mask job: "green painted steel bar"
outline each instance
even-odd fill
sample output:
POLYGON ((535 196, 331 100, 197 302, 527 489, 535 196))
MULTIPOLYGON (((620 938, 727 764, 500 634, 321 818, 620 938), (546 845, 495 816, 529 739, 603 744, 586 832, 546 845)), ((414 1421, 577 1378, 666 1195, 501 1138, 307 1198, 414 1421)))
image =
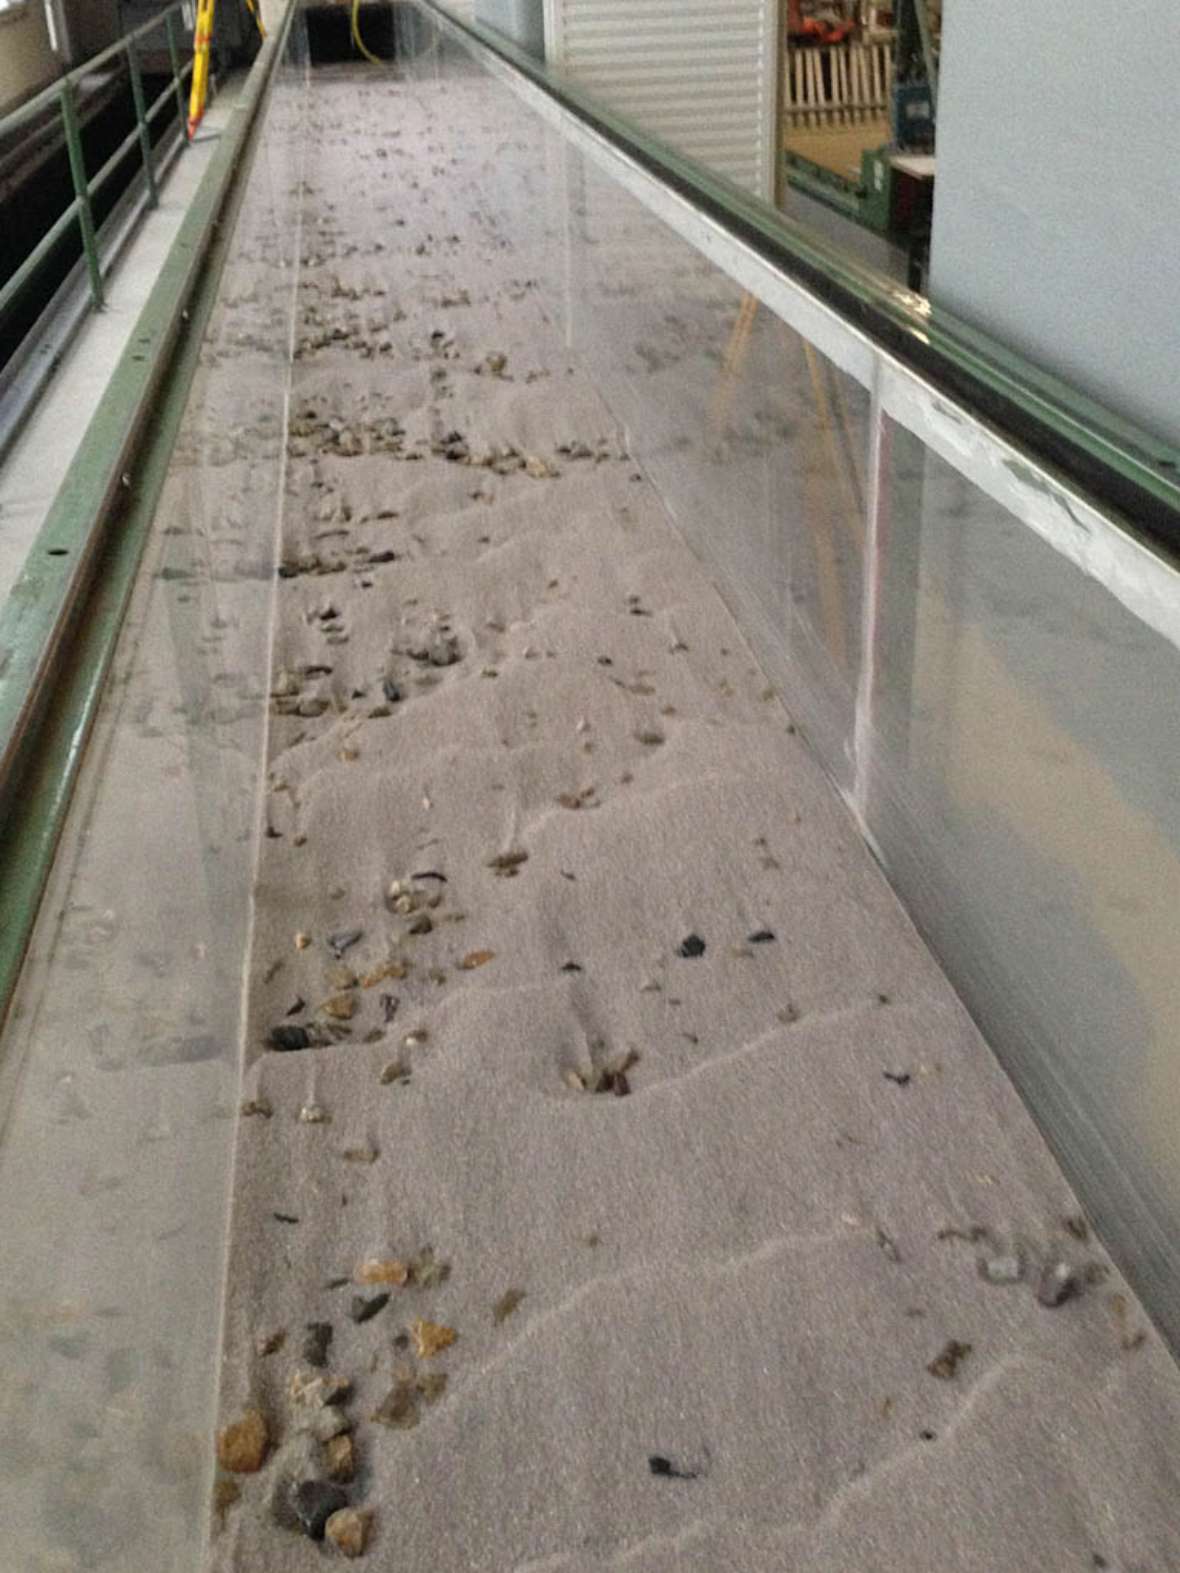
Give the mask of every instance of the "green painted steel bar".
POLYGON ((74 224, 79 210, 78 202, 75 198, 41 239, 29 255, 0 288, 0 316, 5 311, 10 303, 21 291, 53 248, 74 224))
POLYGON ((92 419, 15 587, 0 611, 0 882, 4 895, 4 921, 0 926, 0 1022, 10 1004, 109 667, 199 355, 202 334, 232 232, 232 201, 249 161, 243 154, 276 61, 281 57, 299 0, 289 0, 283 22, 264 43, 98 410, 92 419))
POLYGON ((127 54, 138 133, 142 154, 149 206, 156 207, 159 201, 149 123, 147 116, 142 76, 138 54, 137 42, 131 42, 127 54))
POLYGON ((186 127, 187 121, 179 59, 178 46, 175 31, 175 10, 169 10, 165 15, 166 34, 172 72, 172 87, 175 93, 179 121, 182 127, 186 127))
POLYGON ((104 303, 104 292, 101 265, 94 225, 73 85, 68 79, 63 79, 60 89, 61 108, 70 168, 77 202, 77 213, 90 283, 92 299, 95 309, 101 309, 104 303))

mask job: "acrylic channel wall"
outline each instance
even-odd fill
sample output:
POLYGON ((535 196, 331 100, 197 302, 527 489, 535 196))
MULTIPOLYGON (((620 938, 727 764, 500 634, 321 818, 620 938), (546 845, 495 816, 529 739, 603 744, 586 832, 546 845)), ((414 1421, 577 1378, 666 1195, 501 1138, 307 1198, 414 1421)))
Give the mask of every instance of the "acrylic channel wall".
POLYGON ((588 361, 636 456, 718 583, 901 896, 1049 1137, 1091 1214, 1175 1345, 1180 1336, 1180 980, 1173 915, 1180 887, 1180 573, 1114 519, 889 356, 540 91, 441 20, 449 45, 495 74, 554 129, 545 206, 565 214, 560 302, 571 350, 588 361))
POLYGON ((59 854, 0 1050, 0 1346, 8 1375, 0 1393, 0 1567, 13 1573, 189 1573, 201 1564, 207 1527, 229 1172, 240 1066, 240 1003, 259 815, 277 519, 281 494, 307 78, 302 32, 296 25, 275 76, 186 414, 59 854))

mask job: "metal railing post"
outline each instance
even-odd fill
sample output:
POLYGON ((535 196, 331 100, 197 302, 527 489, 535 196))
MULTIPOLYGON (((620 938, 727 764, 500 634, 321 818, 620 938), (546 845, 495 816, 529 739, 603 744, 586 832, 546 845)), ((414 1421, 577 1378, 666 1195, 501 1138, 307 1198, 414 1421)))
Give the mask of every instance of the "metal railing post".
POLYGON ((186 114, 178 47, 175 31, 175 8, 168 10, 165 15, 165 22, 172 73, 173 84, 176 96, 178 119, 182 129, 186 124, 186 114))
POLYGON ((78 205, 78 217, 89 276, 93 305, 100 310, 105 302, 100 259, 98 249, 73 85, 67 75, 62 79, 60 91, 61 109, 73 185, 78 205))
POLYGON ((132 40, 128 45, 128 60, 134 105, 148 193, 149 206, 154 207, 158 205, 158 196, 149 123, 147 119, 142 77, 137 44, 132 40))

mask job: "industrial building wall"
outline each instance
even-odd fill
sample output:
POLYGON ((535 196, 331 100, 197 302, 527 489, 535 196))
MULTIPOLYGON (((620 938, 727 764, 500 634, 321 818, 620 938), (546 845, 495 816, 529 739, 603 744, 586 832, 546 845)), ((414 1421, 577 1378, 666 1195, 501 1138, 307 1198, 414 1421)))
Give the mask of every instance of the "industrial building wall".
POLYGON ((546 0, 546 46, 551 63, 604 102, 665 141, 767 199, 773 199, 777 88, 778 6, 775 0, 546 0))
POLYGON ((946 0, 938 109, 938 170, 932 250, 931 297, 1164 438, 1180 442, 1180 332, 1180 275, 1175 262, 1180 223, 1180 121, 1175 108, 1180 69, 1180 12, 1174 0, 1127 0, 1116 8, 1080 5, 1074 0, 1010 0, 1001 10, 974 0, 946 0))
POLYGON ((59 61, 51 47, 44 11, 41 0, 31 0, 28 4, 13 12, 0 12, 0 111, 18 104, 40 89, 58 73, 59 61))
MULTIPOLYGON (((121 32, 118 0, 63 0, 66 23, 75 60, 80 62, 100 52, 116 39, 121 32)), ((137 11, 129 26, 142 19, 137 11)))

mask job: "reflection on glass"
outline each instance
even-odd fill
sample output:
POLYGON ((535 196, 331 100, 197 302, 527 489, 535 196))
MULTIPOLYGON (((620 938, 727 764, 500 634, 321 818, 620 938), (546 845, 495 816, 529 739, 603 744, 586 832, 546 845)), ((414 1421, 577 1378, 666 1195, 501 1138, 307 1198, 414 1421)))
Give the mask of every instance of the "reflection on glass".
POLYGON ((4 1243, 0 1336, 9 1377, 0 1396, 0 1477, 3 1481, 5 1568, 186 1572, 200 1565, 207 1526, 228 1172, 238 1085, 240 977, 247 942, 266 704, 268 609, 274 582, 274 525, 281 475, 305 88, 297 31, 272 99, 145 559, 19 991, 0 1046, 0 1238, 4 1243))

